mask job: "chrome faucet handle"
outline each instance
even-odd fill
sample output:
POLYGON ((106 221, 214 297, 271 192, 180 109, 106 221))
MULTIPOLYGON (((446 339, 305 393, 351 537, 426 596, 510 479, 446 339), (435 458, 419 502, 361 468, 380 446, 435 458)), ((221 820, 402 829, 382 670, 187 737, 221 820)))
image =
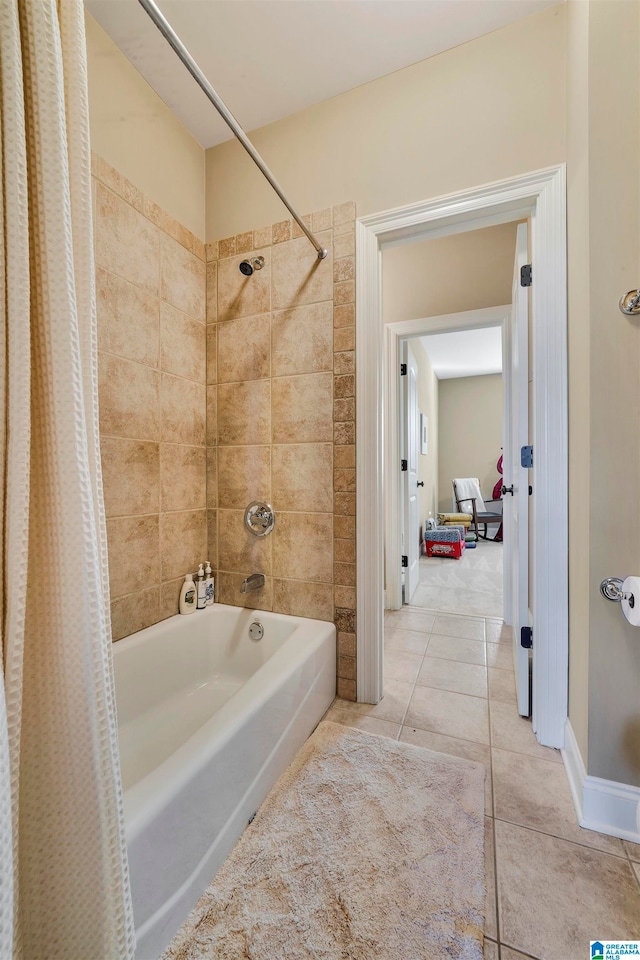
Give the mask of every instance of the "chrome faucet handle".
POLYGON ((261 501, 252 501, 245 510, 245 523, 250 532, 256 536, 262 537, 268 535, 273 529, 275 525, 275 513, 272 506, 269 503, 261 501))

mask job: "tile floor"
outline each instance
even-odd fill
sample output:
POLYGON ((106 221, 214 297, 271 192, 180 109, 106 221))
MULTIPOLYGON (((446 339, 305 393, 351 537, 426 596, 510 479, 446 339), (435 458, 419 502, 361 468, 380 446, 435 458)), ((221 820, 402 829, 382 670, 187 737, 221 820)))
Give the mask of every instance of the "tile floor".
POLYGON ((516 713, 510 637, 498 619, 446 615, 407 607, 385 615, 385 696, 377 706, 336 700, 326 715, 327 719, 485 764, 487 888, 485 958, 489 960, 587 960, 590 939, 640 939, 640 846, 582 829, 577 824, 560 752, 538 745, 529 722, 516 713))
POLYGON ((411 605, 457 614, 498 617, 502 616, 503 605, 503 548, 501 543, 480 540, 474 549, 466 549, 460 560, 438 557, 420 557, 420 581, 411 600, 411 605))

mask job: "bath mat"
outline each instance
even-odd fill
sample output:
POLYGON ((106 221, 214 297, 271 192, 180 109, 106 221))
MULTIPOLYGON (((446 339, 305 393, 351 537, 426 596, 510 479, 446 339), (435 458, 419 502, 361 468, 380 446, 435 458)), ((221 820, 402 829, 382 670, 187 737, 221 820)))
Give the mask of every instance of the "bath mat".
POLYGON ((274 787, 216 877, 166 951, 161 960, 445 960, 481 960, 483 954, 484 874, 484 766, 329 722, 322 722, 274 787))

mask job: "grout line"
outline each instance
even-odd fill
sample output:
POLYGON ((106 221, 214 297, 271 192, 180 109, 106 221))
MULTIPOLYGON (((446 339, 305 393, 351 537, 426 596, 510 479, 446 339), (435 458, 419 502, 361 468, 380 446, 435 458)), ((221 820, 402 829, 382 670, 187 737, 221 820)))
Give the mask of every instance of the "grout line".
POLYGON ((598 855, 613 857, 614 859, 625 860, 626 856, 624 849, 622 853, 618 854, 603 850, 597 847, 580 842, 579 840, 571 839, 552 833, 547 832, 541 829, 519 823, 499 817, 493 817, 494 821, 505 823, 530 832, 556 840, 573 845, 581 849, 587 849, 598 855))

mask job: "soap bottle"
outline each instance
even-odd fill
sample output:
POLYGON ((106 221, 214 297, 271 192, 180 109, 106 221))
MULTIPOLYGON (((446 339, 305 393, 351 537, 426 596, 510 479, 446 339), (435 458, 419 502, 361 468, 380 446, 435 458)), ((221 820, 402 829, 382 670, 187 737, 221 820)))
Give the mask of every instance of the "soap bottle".
POLYGON ((185 615, 194 613, 196 609, 196 587, 194 583, 192 574, 187 574, 181 588, 179 603, 179 613, 185 615))
POLYGON ((214 580, 211 567, 209 562, 207 559, 205 569, 205 584, 206 606, 214 605, 214 580))
POLYGON ((199 566, 197 574, 197 609, 203 609, 206 605, 206 598, 205 575, 202 562, 199 566))

